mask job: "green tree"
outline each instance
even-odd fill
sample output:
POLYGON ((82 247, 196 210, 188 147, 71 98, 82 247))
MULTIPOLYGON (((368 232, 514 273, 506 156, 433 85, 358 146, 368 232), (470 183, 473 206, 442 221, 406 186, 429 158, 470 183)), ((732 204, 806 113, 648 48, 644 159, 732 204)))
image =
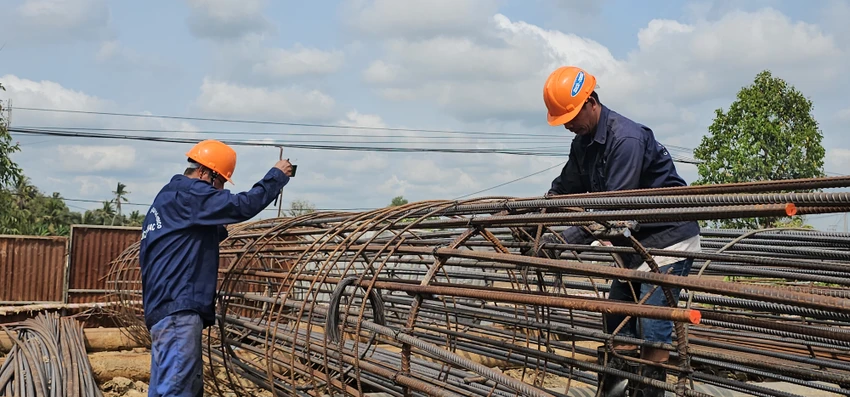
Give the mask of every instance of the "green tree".
MULTIPOLYGON (((13 142, 11 135, 7 131, 5 118, 2 116, 4 108, 0 102, 0 188, 5 188, 11 185, 15 185, 22 176, 22 172, 18 165, 11 159, 11 155, 16 152, 20 151, 19 145, 13 142)), ((0 90, 5 91, 5 89, 0 83, 0 90)))
MULTIPOLYGON (((4 108, 0 102, 0 232, 9 233, 14 228, 10 225, 15 222, 16 215, 12 203, 14 197, 9 189, 11 187, 17 185, 22 176, 22 171, 15 162, 11 159, 11 155, 16 152, 20 151, 19 145, 13 142, 11 135, 7 131, 5 119, 2 116, 4 108)), ((6 90, 0 83, 0 90, 6 90)))
POLYGON ((397 206, 401 206, 407 204, 408 204, 408 200, 406 199, 402 196, 398 196, 393 198, 389 206, 393 207, 397 206))
POLYGON ((306 200, 295 200, 291 202, 289 211, 288 212, 289 216, 294 217, 310 213, 316 212, 316 207, 310 201, 306 200))
POLYGON ((117 185, 116 190, 112 191, 115 196, 114 201, 116 206, 117 212, 113 217, 112 222, 114 225, 115 217, 118 217, 121 225, 124 225, 121 203, 124 202, 128 202, 127 196, 130 192, 126 190, 126 185, 118 181, 117 185))
POLYGON ((130 226, 141 226, 144 220, 144 216, 137 210, 135 210, 130 213, 129 219, 128 217, 127 224, 130 226))
MULTIPOLYGON (((693 185, 715 184, 816 177, 824 176, 823 168, 825 151, 821 143, 822 135, 817 122, 812 115, 812 102, 799 91, 781 79, 773 76, 766 70, 759 73, 752 84, 741 89, 726 113, 717 108, 714 121, 694 154, 695 158, 702 161, 698 166, 699 178, 693 185)), ((754 218, 725 220, 715 224, 720 227, 747 228, 771 227, 786 218, 754 218)))

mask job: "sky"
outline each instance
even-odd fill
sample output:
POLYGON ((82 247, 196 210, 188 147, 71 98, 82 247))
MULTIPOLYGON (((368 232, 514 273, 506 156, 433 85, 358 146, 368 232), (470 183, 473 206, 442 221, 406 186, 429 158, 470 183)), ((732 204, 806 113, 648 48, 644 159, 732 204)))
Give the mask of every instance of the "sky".
MULTIPOLYGON (((282 144, 284 156, 299 165, 298 173, 283 190, 284 209, 293 200, 308 200, 320 209, 362 209, 384 207, 398 194, 411 201, 478 196, 534 197, 544 195, 566 158, 573 133, 547 124, 541 89, 549 72, 562 65, 578 65, 597 77, 600 100, 613 110, 647 126, 678 157, 688 159, 712 121, 715 109, 728 107, 739 90, 766 68, 811 98, 827 152, 825 168, 831 175, 843 175, 850 164, 850 138, 845 127, 850 120, 850 24, 850 0, 797 1, 565 0, 350 0, 346 1, 230 0, 150 0, 143 2, 95 0, 5 0, 0 25, 0 100, 12 102, 11 127, 46 127, 114 134, 250 141, 282 144), (420 148, 495 149, 526 154, 340 151, 286 147, 291 144, 420 148)), ((182 171, 190 144, 14 134, 22 150, 13 157, 36 186, 45 193, 60 192, 73 211, 101 206, 83 200, 108 200, 118 181, 128 185, 130 208, 142 211, 171 176, 182 171)), ((231 191, 249 190, 281 156, 278 147, 237 146, 238 162, 231 191)), ((819 229, 844 228, 842 215, 821 215, 808 218, 819 229)), ((699 178, 694 164, 676 163, 681 175, 690 183, 699 178)), ((260 217, 276 216, 276 210, 267 210, 260 217)))

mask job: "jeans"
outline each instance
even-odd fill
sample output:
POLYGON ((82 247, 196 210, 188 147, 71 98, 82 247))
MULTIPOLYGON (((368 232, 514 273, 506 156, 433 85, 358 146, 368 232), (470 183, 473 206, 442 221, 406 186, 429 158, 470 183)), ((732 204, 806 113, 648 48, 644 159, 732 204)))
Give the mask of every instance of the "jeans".
POLYGON ((202 322, 198 313, 184 311, 167 316, 154 325, 151 330, 152 343, 151 374, 148 397, 203 397, 202 322))
MULTIPOLYGON (((639 318, 640 331, 636 319, 633 315, 617 335, 644 339, 653 342, 672 343, 672 331, 674 326, 672 321, 655 319, 639 318)), ((628 282, 624 282, 614 279, 611 285, 608 299, 636 303, 634 296, 628 282)), ((689 275, 694 259, 686 259, 658 268, 662 274, 667 273, 670 267, 674 268, 670 274, 685 276, 689 275)), ((644 304, 647 305, 669 307, 661 287, 658 287, 647 300, 644 304)), ((606 333, 613 333, 623 320, 625 315, 605 315, 606 321, 606 333)), ((631 282, 635 294, 639 294, 638 300, 642 299, 656 285, 647 283, 631 282)), ((674 303, 678 304, 681 288, 669 287, 674 299, 674 303)))

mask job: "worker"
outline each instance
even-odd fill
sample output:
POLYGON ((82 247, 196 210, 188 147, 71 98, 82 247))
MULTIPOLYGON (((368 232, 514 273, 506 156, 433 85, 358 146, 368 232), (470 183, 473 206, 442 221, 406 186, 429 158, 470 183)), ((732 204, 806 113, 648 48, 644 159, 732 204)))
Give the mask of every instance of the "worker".
MULTIPOLYGON (((551 184, 546 196, 621 190, 671 187, 687 185, 677 171, 670 153, 656 138, 652 130, 623 116, 602 104, 596 90, 596 77, 576 66, 563 66, 551 73, 543 87, 543 99, 548 111, 547 119, 550 126, 561 126, 575 134, 566 164, 551 184)), ((700 227, 696 221, 643 223, 633 235, 644 247, 695 252, 700 251, 700 227)), ((642 338, 650 342, 672 343, 672 321, 632 318, 618 335, 642 338)), ((664 395, 664 391, 639 382, 630 382, 626 379, 600 374, 601 396, 655 397, 664 395)), ((656 286, 647 283, 627 282, 614 279, 608 297, 612 300, 635 302, 641 299, 656 286)), ((543 242, 575 244, 599 243, 585 228, 573 226, 567 228, 557 236, 550 234, 544 235, 543 242)), ((662 272, 686 277, 690 272, 694 259, 655 256, 654 260, 662 272)), ((666 369, 653 365, 639 365, 615 359, 610 366, 666 382, 666 369)), ((666 363, 669 359, 669 351, 645 346, 640 349, 640 358, 657 363, 666 363)), ((651 271, 650 266, 637 254, 623 256, 625 266, 638 271, 651 271)), ((621 315, 604 315, 606 332, 613 333, 625 317, 621 315)), ((644 304, 669 306, 659 286, 644 304)), ((625 356, 637 357, 637 346, 620 343, 614 343, 615 350, 625 356)), ((544 256, 548 250, 529 250, 531 255, 544 256)), ((606 352, 603 345, 598 351, 600 363, 606 352)), ((676 303, 681 289, 671 288, 676 303)), ((548 253, 560 257, 560 251, 548 253)), ((601 243, 610 246, 609 240, 601 243)))
POLYGON ((288 160, 280 160, 250 190, 235 194, 223 188, 226 182, 233 183, 232 177, 236 164, 236 152, 230 147, 216 140, 204 140, 193 147, 186 153, 188 164, 182 175, 175 175, 157 194, 144 220, 139 250, 142 283, 144 318, 152 339, 149 396, 166 397, 201 397, 203 393, 202 330, 214 324, 215 316, 215 300, 219 262, 219 243, 229 235, 224 225, 246 221, 258 214, 273 201, 288 182, 292 173, 292 166, 288 160))

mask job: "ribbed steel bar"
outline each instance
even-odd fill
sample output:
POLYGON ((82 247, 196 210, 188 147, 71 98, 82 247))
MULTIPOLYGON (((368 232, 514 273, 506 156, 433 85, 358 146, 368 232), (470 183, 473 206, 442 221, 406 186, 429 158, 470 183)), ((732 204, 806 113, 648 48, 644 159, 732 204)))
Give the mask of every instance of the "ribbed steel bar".
POLYGON ((549 208, 578 207, 588 209, 618 209, 623 208, 640 209, 727 206, 750 204, 778 204, 793 203, 797 205, 817 206, 850 206, 850 193, 840 192, 838 193, 805 193, 739 194, 692 195, 666 196, 619 196, 614 193, 607 197, 550 198, 546 199, 522 200, 506 200, 501 203, 460 205, 440 214, 450 215, 454 213, 466 214, 471 213, 490 213, 502 210, 522 210, 530 208, 549 208))
MULTIPOLYGON (((825 179, 566 196, 548 199, 485 198, 460 201, 433 200, 365 212, 307 214, 299 217, 269 219, 231 226, 228 240, 222 241, 217 325, 206 331, 205 350, 213 376, 205 379, 210 393, 252 394, 257 387, 289 395, 361 395, 380 391, 395 396, 444 395, 456 396, 573 395, 578 387, 593 389, 600 373, 628 378, 632 385, 649 384, 678 395, 703 396, 698 387, 712 387, 768 396, 793 395, 762 379, 781 379, 800 387, 849 394, 846 382, 850 377, 850 289, 842 274, 850 270, 848 234, 793 230, 762 231, 702 229, 704 245, 695 253, 654 246, 645 250, 648 255, 694 259, 692 274, 685 277, 618 268, 617 256, 638 252, 631 246, 544 244, 518 231, 537 226, 545 234, 572 224, 607 233, 598 238, 608 239, 615 226, 646 222, 787 216, 850 210, 850 195, 843 193, 746 193, 850 185, 850 178, 825 179), (595 349, 612 341, 662 349, 672 353, 667 374, 696 382, 667 383, 598 364, 595 349), (602 317, 611 313, 678 322, 671 343, 649 342, 642 337, 604 332, 602 317), (605 300, 612 279, 685 290, 677 308, 605 300), (527 257, 520 253, 534 247, 563 251, 556 259, 527 257), (734 373, 734 380, 713 375, 724 371, 734 373), (758 351, 773 360, 759 362, 758 351)), ((115 259, 109 279, 113 299, 123 303, 114 314, 132 337, 150 344, 139 302, 138 244, 115 259)))

